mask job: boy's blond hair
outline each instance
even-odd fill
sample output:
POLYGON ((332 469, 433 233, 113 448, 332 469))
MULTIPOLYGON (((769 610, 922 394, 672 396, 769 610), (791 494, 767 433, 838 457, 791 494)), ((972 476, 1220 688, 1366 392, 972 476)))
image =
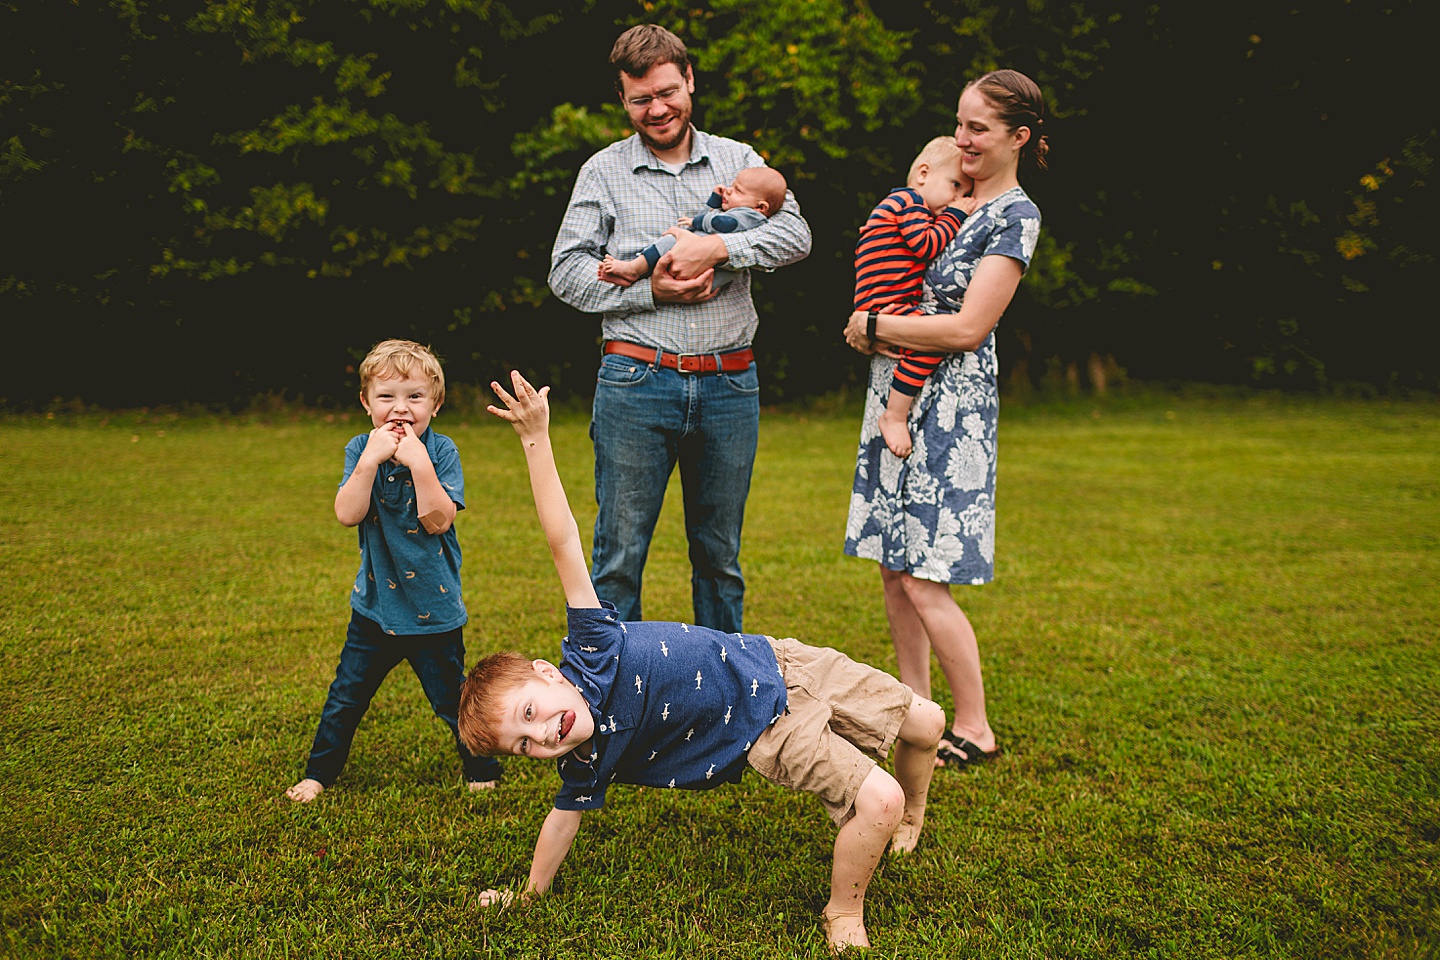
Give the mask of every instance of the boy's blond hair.
POLYGON ((786 197, 787 184, 783 175, 775 169, 765 166, 757 166, 744 169, 734 178, 737 184, 744 178, 746 187, 767 203, 768 208, 765 212, 766 217, 772 217, 783 207, 786 197))
POLYGON ((941 136, 933 139, 927 143, 913 161, 907 176, 907 185, 912 185, 920 165, 925 163, 932 170, 958 161, 961 153, 953 136, 941 136))
POLYGON ((436 408, 443 403, 445 395, 444 375, 439 360, 429 348, 410 340, 390 339, 375 344, 359 366, 360 395, 364 398, 373 379, 405 379, 417 373, 429 379, 436 408))
POLYGON ((459 736, 466 749, 476 756, 494 756, 502 753, 494 733, 506 708, 505 695, 538 677, 532 661, 515 652, 500 652, 482 659, 474 666, 461 686, 457 718, 459 736))

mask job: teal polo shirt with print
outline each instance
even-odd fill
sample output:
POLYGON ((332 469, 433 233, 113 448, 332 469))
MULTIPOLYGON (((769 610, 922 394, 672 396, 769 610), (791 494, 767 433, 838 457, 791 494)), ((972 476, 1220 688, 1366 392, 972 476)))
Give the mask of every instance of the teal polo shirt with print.
MULTIPOLYGON (((460 585, 461 553, 454 525, 440 536, 427 533, 419 519, 414 482, 409 467, 388 460, 377 469, 366 519, 357 527, 361 562, 351 595, 351 606, 357 613, 378 623, 385 632, 394 635, 441 633, 455 629, 468 622, 460 585)), ((464 509, 464 479, 457 447, 449 438, 428 428, 419 438, 426 447, 438 478, 459 511, 464 509)), ((341 487, 351 476, 369 440, 369 433, 356 436, 347 444, 341 487)))

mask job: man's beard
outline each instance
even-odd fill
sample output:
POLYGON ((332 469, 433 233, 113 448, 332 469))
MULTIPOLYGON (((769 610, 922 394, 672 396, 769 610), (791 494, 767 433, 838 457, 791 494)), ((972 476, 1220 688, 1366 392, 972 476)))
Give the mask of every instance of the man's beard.
POLYGON ((633 124, 641 137, 644 144, 655 152, 664 152, 680 146, 688 135, 690 130, 692 110, 688 103, 683 110, 677 110, 678 123, 676 134, 668 141, 660 141, 648 133, 648 127, 644 124, 633 124))

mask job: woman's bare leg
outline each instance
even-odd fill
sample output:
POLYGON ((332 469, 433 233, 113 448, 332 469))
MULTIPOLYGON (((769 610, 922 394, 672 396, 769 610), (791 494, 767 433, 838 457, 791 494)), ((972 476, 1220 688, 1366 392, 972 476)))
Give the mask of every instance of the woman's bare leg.
MULTIPOLYGON (((976 637, 973 627, 951 594, 949 585, 919 579, 904 573, 898 573, 899 583, 918 619, 951 689, 955 707, 951 730, 975 744, 980 750, 988 752, 995 750, 995 738, 986 714, 984 686, 976 637)), ((887 610, 889 593, 887 582, 887 610)))
POLYGON ((917 611, 905 590, 904 581, 909 576, 901 571, 888 570, 882 566, 881 571, 887 616, 893 643, 896 653, 900 680, 925 699, 931 698, 930 671, 931 642, 917 611))

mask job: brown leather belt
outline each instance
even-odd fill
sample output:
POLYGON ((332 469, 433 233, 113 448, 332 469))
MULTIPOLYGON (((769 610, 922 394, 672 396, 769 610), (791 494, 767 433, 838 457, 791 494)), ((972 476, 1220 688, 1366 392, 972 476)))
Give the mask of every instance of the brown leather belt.
POLYGON ((719 372, 738 372, 746 370, 754 360, 753 350, 748 348, 722 353, 696 354, 675 354, 627 342, 611 340, 604 343, 603 354, 615 354, 655 364, 658 352, 660 365, 683 373, 702 374, 713 374, 719 372))

